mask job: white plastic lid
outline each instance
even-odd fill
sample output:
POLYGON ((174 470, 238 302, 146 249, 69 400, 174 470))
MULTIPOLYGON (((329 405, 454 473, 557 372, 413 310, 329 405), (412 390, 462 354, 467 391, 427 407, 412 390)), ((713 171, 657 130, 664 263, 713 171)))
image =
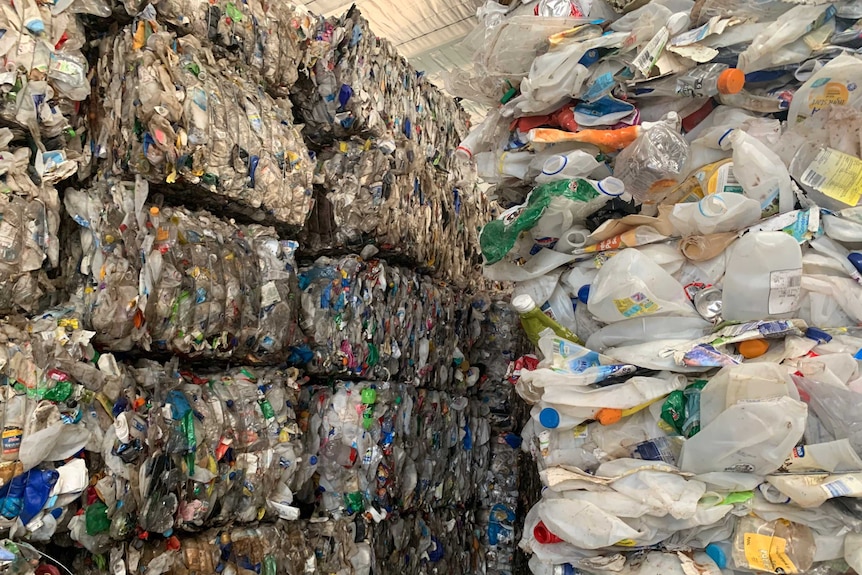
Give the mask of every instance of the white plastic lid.
POLYGON ((537 308, 537 305, 529 294, 522 294, 513 298, 511 302, 512 307, 520 314, 525 314, 537 308))
POLYGON ((716 194, 712 194, 706 196, 698 202, 699 210, 701 214, 707 217, 718 217, 724 215, 729 210, 726 202, 723 198, 716 194))
POLYGON ((607 177, 597 183, 597 188, 606 195, 614 197, 622 196, 625 192, 625 185, 623 181, 614 177, 607 177))

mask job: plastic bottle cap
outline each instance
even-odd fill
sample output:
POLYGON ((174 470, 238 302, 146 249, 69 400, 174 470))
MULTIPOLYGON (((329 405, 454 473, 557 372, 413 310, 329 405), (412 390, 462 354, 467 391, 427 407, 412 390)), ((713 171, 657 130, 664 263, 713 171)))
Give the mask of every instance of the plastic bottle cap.
POLYGON ((622 419, 622 410, 614 408, 601 408, 596 415, 596 420, 600 422, 603 425, 611 425, 618 422, 622 419))
POLYGON ((543 408, 539 415, 539 421, 545 428, 552 429, 556 429, 560 423, 560 417, 558 412, 552 408, 543 408))
POLYGON ((531 296, 527 294, 523 294, 517 296, 512 299, 511 304, 512 306, 518 313, 523 314, 527 313, 537 308, 537 304, 533 300, 531 296))
POLYGON ((537 542, 543 544, 558 543, 564 541, 554 534, 540 521, 534 528, 534 536, 537 542))
POLYGON ((584 304, 588 303, 590 292, 591 287, 589 283, 579 288, 577 296, 579 301, 584 304))
POLYGON ((769 347, 769 343, 763 339, 758 339, 754 340, 742 341, 738 346, 739 353, 746 359, 751 359, 759 357, 768 351, 769 347))
POLYGON ((718 217, 727 213, 728 208, 725 200, 716 194, 712 194, 706 196, 698 202, 699 212, 706 217, 718 217))
POLYGON ((153 206, 149 209, 149 213, 154 216, 155 216, 159 215, 160 211, 159 207, 155 206, 153 206))
POLYGON ((718 77, 717 86, 719 93, 727 95, 736 94, 742 90, 745 84, 745 75, 743 71, 736 68, 730 68, 721 72, 718 77))
POLYGON ((723 549, 715 544, 711 543, 706 546, 705 551, 709 557, 713 560, 720 569, 725 569, 728 563, 728 559, 723 549))
POLYGON ((848 259, 855 268, 862 274, 862 253, 853 252, 848 255, 848 259))
POLYGON ((614 197, 619 197, 625 193, 625 185, 623 181, 614 177, 608 177, 598 182, 597 186, 600 191, 606 195, 614 197))
POLYGON ((819 343, 827 343, 832 340, 832 336, 826 332, 820 329, 813 327, 809 327, 805 333, 805 337, 816 341, 819 343))

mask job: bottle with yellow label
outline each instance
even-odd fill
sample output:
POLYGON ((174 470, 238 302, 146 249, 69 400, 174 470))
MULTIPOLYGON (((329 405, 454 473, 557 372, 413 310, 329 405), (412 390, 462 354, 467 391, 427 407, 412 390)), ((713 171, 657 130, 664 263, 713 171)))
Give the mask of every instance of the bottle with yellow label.
POLYGON ((754 516, 740 518, 735 532, 732 551, 733 564, 736 569, 747 571, 790 574, 807 572, 813 565, 816 547, 812 530, 807 526, 781 519, 774 521, 766 521, 754 516))
POLYGON ((816 202, 819 207, 837 211, 862 204, 862 161, 858 158, 813 142, 808 142, 800 147, 790 164, 790 172, 795 181, 802 186, 809 198, 816 202))
POLYGON ((733 163, 731 159, 726 159, 705 165, 694 171, 691 175, 661 198, 650 198, 650 202, 659 203, 669 205, 686 202, 698 202, 706 196, 718 193, 728 192, 741 194, 743 190, 733 173, 733 163))

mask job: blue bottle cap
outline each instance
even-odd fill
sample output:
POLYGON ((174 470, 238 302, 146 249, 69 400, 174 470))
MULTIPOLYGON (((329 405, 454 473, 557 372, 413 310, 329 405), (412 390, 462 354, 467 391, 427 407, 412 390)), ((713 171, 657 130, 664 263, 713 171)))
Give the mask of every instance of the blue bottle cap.
POLYGON ((577 573, 575 569, 571 564, 565 563, 567 564, 563 564, 563 574, 566 575, 577 575, 578 571, 577 573))
POLYGON ((820 329, 813 327, 808 327, 805 333, 805 337, 816 341, 819 343, 827 343, 832 340, 832 336, 820 329))
POLYGON ((855 268, 862 274, 862 253, 853 252, 848 255, 848 259, 855 268))
POLYGON ((728 559, 724 551, 720 546, 710 543, 705 549, 707 554, 716 564, 721 570, 727 568, 728 563, 728 559))
POLYGON ((854 355, 854 359, 861 360, 862 360, 862 349, 861 349, 854 355))
POLYGON ((554 429, 558 427, 560 423, 560 419, 559 414, 555 409, 551 408, 543 408, 539 415, 539 420, 541 424, 545 427, 549 429, 554 429))
POLYGON ((588 302, 591 286, 588 284, 581 287, 578 291, 578 300, 582 303, 586 304, 588 302))

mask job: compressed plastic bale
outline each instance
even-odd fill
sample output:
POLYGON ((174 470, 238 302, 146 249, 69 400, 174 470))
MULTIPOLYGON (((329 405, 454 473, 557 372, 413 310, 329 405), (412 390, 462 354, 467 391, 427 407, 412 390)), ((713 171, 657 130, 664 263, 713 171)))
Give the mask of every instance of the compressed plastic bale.
POLYGON ((372 539, 375 552, 374 573, 394 574, 408 570, 412 572, 426 574, 445 572, 458 573, 470 573, 485 564, 477 551, 479 544, 475 535, 475 516, 471 509, 458 510, 441 509, 431 513, 406 514, 374 526, 372 539))
POLYGON ((0 170, 3 174, 2 191, 0 198, 0 313, 10 313, 15 311, 36 312, 42 307, 55 288, 47 275, 59 269, 59 245, 58 232, 60 221, 60 202, 52 180, 45 178, 39 184, 35 183, 28 172, 31 153, 27 147, 15 147, 10 144, 15 135, 7 128, 0 128, 0 170))
POLYGON ((452 359, 459 344, 470 345, 466 328, 467 314, 460 311, 469 305, 469 296, 437 283, 406 268, 388 265, 381 260, 364 261, 354 255, 338 259, 319 258, 314 265, 300 270, 301 301, 303 316, 301 326, 309 339, 308 348, 302 351, 308 360, 307 369, 314 374, 349 374, 368 379, 397 378, 401 381, 413 380, 437 387, 448 385, 452 377, 452 359))
MULTIPOLYGON (((5 383, 0 404, 4 414, 2 450, 0 454, 0 478, 3 484, 0 494, 3 507, 0 531, 7 532, 10 528, 20 534, 16 524, 26 524, 28 538, 35 542, 46 542, 66 534, 69 520, 80 508, 78 503, 91 478, 102 471, 98 461, 84 456, 84 452, 98 447, 101 435, 98 423, 99 398, 112 402, 122 388, 122 373, 117 370, 110 354, 99 357, 90 344, 92 333, 81 330, 75 319, 54 310, 32 320, 22 316, 9 316, 0 321, 0 377, 5 383)), ((87 524, 93 533, 91 538, 107 540, 105 515, 94 508, 87 518, 80 516, 81 525, 87 524)))
POLYGON ((143 11, 154 10, 157 20, 170 24, 182 35, 191 35, 212 43, 214 52, 221 58, 234 59, 258 74, 267 91, 277 96, 287 96, 298 77, 300 64, 304 55, 304 42, 318 20, 303 7, 289 2, 267 3, 256 1, 236 3, 226 1, 212 2, 197 0, 171 0, 159 2, 153 5, 133 0, 126 0, 124 4, 127 12, 134 17, 143 11))
POLYGON ((320 254, 341 250, 360 251, 364 245, 374 245, 382 255, 405 258, 422 270, 458 285, 480 285, 478 229, 490 216, 493 205, 469 181, 473 175, 468 166, 454 165, 443 171, 424 155, 424 147, 415 141, 399 140, 393 151, 386 147, 386 140, 344 142, 320 152, 316 176, 317 200, 302 237, 305 248, 309 253, 320 254))
POLYGON ((78 6, 63 10, 41 10, 33 3, 34 12, 27 11, 26 17, 19 16, 25 6, 7 3, 9 9, 0 12, 0 29, 4 29, 4 39, 0 52, 4 59, 4 69, 0 86, 4 96, 0 109, 0 116, 6 124, 27 131, 37 145, 40 158, 33 163, 38 175, 54 181, 67 177, 76 171, 78 163, 87 163, 82 138, 86 115, 79 113, 79 106, 90 96, 89 67, 81 49, 86 43, 85 31, 77 12, 78 6))
MULTIPOLYGON (((366 516, 378 521, 400 512, 432 507, 436 509, 474 499, 488 465, 487 454, 477 456, 483 422, 479 403, 466 397, 433 390, 415 389, 408 385, 385 382, 337 382, 333 388, 315 387, 302 390, 301 404, 307 407, 308 433, 304 436, 306 452, 316 455, 322 495, 317 503, 317 512, 324 516, 366 516)), ((488 440, 486 432, 482 444, 487 446, 488 440)))
POLYGON ((314 142, 325 145, 335 139, 355 135, 379 137, 388 134, 392 137, 400 135, 415 139, 425 149, 433 150, 445 157, 447 151, 457 148, 457 134, 466 135, 467 114, 451 97, 446 96, 403 58, 392 43, 375 35, 358 9, 353 8, 344 15, 321 19, 305 53, 306 76, 300 79, 292 96, 314 142))
POLYGON ((296 519, 300 513, 286 513, 293 503, 292 492, 300 490, 298 469, 304 457, 295 407, 299 376, 295 371, 244 368, 206 373, 178 370, 176 363, 164 365, 147 361, 121 367, 125 375, 122 393, 104 407, 114 418, 96 423, 101 439, 90 449, 100 453, 106 464, 103 481, 106 487, 117 483, 128 487, 117 494, 103 488, 100 497, 110 521, 110 529, 96 538, 88 531, 73 528, 71 537, 95 553, 136 531, 168 536, 175 531, 199 531, 208 527, 253 524, 260 520, 272 522, 281 518, 296 519))
POLYGON ((228 211, 256 221, 265 221, 295 231, 303 225, 313 202, 311 184, 313 166, 298 127, 294 125, 289 101, 272 99, 244 70, 219 59, 193 35, 177 37, 150 20, 141 20, 102 41, 97 77, 104 96, 91 123, 95 153, 107 173, 140 175, 183 200, 228 211))
POLYGON ((149 188, 144 180, 134 182, 101 181, 88 191, 67 190, 65 199, 68 211, 80 226, 80 242, 84 249, 80 261, 72 261, 80 278, 73 288, 86 325, 96 331, 96 341, 108 349, 126 351, 135 348, 175 353, 194 358, 242 358, 254 363, 278 363, 286 359, 291 345, 301 337, 296 325, 295 242, 279 239, 274 229, 256 225, 240 226, 205 212, 191 212, 182 208, 146 204, 149 188))

